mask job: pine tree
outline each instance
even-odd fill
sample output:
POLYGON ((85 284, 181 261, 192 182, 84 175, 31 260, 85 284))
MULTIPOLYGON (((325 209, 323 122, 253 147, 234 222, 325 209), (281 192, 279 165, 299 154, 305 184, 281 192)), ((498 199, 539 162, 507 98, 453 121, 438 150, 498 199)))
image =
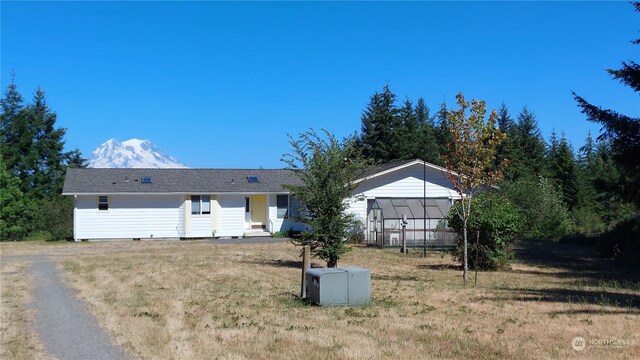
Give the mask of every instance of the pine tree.
POLYGON ((574 158, 572 150, 563 132, 560 139, 558 140, 554 130, 551 137, 547 160, 549 176, 561 192, 563 199, 569 210, 575 210, 578 203, 578 181, 574 158))
POLYGON ((443 101, 436 115, 437 123, 434 131, 437 144, 438 144, 438 162, 435 163, 438 165, 444 165, 444 157, 453 143, 453 137, 451 133, 447 119, 447 115, 449 110, 447 107, 446 102, 443 101))
POLYGON ((440 157, 439 148, 435 133, 436 131, 433 120, 430 116, 430 111, 423 98, 419 98, 414 109, 415 117, 419 125, 418 144, 418 151, 415 157, 431 163, 441 165, 442 161, 440 157))
MULTIPOLYGON (((522 158, 522 155, 518 153, 520 149, 517 145, 517 127, 510 115, 507 106, 503 103, 498 111, 498 119, 497 121, 499 129, 506 134, 506 139, 502 142, 498 148, 495 162, 495 166, 498 166, 506 160, 511 164, 516 159, 522 158)), ((512 173, 511 166, 508 166, 505 171, 505 179, 509 180, 514 178, 512 173)))
POLYGON ((32 102, 24 106, 14 83, 8 86, 1 103, 3 112, 1 122, 2 129, 1 160, 7 174, 3 179, 9 184, 17 184, 19 192, 15 192, 9 187, 1 189, 3 201, 14 204, 11 208, 24 219, 28 220, 27 225, 19 227, 20 231, 13 231, 16 239, 24 236, 25 232, 43 230, 50 232, 56 238, 70 236, 72 203, 71 199, 61 197, 62 184, 65 172, 69 166, 84 167, 85 161, 78 150, 64 152, 64 141, 65 129, 56 127, 56 115, 48 106, 44 91, 36 89, 32 102), (19 193, 22 199, 19 203, 11 199, 19 193))
MULTIPOLYGON (((604 126, 598 140, 610 140, 615 162, 619 164, 622 184, 622 195, 624 199, 634 202, 636 205, 640 205, 640 118, 627 116, 612 110, 606 110, 593 105, 573 92, 574 97, 589 121, 599 123, 604 126)), ((633 61, 622 62, 622 68, 615 70, 609 68, 608 72, 614 79, 618 80, 623 84, 632 88, 636 93, 640 92, 640 65, 633 61)), ((640 13, 640 2, 633 2, 636 11, 640 13)), ((640 38, 631 42, 636 45, 640 44, 640 38)))
POLYGON ((0 155, 4 161, 6 169, 13 175, 17 175, 16 171, 17 165, 21 157, 20 147, 16 146, 21 140, 21 134, 26 126, 22 112, 23 106, 23 99, 21 95, 17 90, 15 82, 15 73, 11 73, 12 80, 4 94, 4 97, 0 100, 0 104, 2 108, 2 114, 0 120, 0 130, 2 141, 0 145, 0 155))
POLYGON ((0 239, 5 240, 19 240, 25 237, 31 230, 30 212, 20 187, 20 180, 6 169, 5 162, 0 158, 0 239))
POLYGON ((382 163, 396 160, 398 156, 394 153, 398 148, 398 140, 396 130, 398 127, 399 120, 397 116, 398 111, 395 105, 396 95, 392 93, 388 85, 385 85, 381 93, 376 92, 371 96, 370 101, 363 113, 361 119, 362 124, 360 140, 358 142, 359 147, 363 156, 377 163, 382 163))
POLYGON ((400 160, 407 160, 419 158, 420 142, 420 132, 419 134, 420 125, 415 114, 412 102, 407 97, 402 108, 398 109, 399 124, 395 131, 398 142, 395 142, 396 148, 394 151, 395 157, 400 160))
POLYGON ((516 128, 513 133, 516 150, 511 159, 509 166, 510 170, 509 174, 511 179, 517 179, 526 177, 535 179, 544 174, 544 160, 545 144, 539 129, 534 114, 525 106, 518 116, 518 120, 516 124, 516 128))

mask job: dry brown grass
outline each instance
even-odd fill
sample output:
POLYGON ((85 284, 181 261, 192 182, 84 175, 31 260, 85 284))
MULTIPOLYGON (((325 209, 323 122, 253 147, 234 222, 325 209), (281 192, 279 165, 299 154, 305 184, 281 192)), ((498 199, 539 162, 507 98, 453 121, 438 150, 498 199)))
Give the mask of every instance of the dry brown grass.
POLYGON ((34 280, 28 273, 28 263, 22 260, 10 260, 2 259, 0 269, 0 359, 50 359, 44 352, 43 347, 33 329, 33 311, 29 309, 34 280))
POLYGON ((143 359, 299 359, 420 359, 424 358, 489 359, 640 358, 640 284, 581 276, 565 269, 518 263, 508 272, 481 273, 479 286, 463 288, 459 272, 447 255, 432 254, 425 260, 416 255, 403 256, 396 250, 354 249, 340 263, 368 268, 372 273, 373 304, 360 308, 329 308, 306 306, 297 299, 299 288, 298 249, 289 243, 271 244, 217 245, 200 242, 153 242, 122 245, 124 251, 88 252, 81 256, 65 257, 61 262, 67 281, 76 288, 103 325, 132 353, 143 359), (623 340, 622 346, 589 346, 581 352, 574 351, 569 344, 576 335, 591 340, 623 340))

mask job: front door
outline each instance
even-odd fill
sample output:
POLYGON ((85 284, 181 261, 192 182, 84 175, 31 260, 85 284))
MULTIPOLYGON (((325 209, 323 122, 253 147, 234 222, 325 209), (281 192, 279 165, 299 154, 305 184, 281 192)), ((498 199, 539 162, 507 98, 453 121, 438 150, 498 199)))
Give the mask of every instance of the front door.
POLYGON ((251 195, 250 198, 250 223, 252 229, 266 229, 266 195, 251 195))

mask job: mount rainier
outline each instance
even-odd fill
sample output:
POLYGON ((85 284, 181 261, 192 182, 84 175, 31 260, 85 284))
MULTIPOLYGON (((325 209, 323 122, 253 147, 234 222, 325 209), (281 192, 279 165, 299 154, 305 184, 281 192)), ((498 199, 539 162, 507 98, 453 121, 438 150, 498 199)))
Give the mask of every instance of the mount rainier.
POLYGON ((148 140, 132 139, 121 142, 115 139, 110 139, 102 144, 92 152, 93 158, 89 160, 88 167, 93 168, 187 168, 187 166, 181 163, 176 159, 162 151, 148 140))

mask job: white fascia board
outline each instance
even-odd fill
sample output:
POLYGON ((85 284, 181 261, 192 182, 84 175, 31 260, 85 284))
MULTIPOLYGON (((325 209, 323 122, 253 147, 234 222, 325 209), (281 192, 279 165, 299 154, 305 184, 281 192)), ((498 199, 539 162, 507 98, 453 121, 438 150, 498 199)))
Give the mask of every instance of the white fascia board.
POLYGON ((90 195, 180 195, 203 194, 226 195, 260 195, 283 194, 289 194, 289 191, 271 192, 211 192, 195 191, 193 192, 85 192, 81 193, 71 192, 62 193, 62 195, 67 196, 90 195))
MULTIPOLYGON (((367 180, 389 173, 397 171, 404 168, 412 166, 418 164, 429 167, 442 172, 447 173, 447 169, 443 168, 439 166, 418 160, 415 160, 389 169, 358 179, 353 182, 358 183, 367 180)), ((456 175, 458 174, 453 173, 456 175)))

